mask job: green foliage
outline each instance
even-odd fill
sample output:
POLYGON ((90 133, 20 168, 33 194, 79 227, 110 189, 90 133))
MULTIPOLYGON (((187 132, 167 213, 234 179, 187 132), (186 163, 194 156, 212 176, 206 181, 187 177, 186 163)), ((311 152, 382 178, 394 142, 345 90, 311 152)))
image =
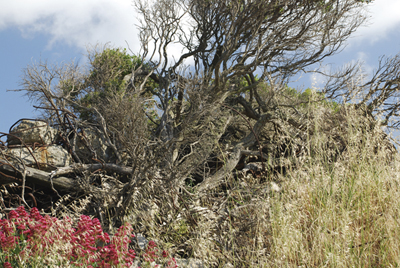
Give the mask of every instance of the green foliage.
POLYGON ((311 104, 311 103, 320 102, 325 106, 331 108, 332 112, 336 113, 337 112, 338 112, 340 108, 340 104, 332 100, 329 100, 326 98, 324 93, 308 88, 307 89, 303 91, 299 91, 293 88, 286 86, 285 91, 284 89, 285 94, 300 102, 301 107, 305 107, 311 104))
MULTIPOLYGON (((129 74, 143 63, 140 58, 134 55, 129 55, 125 49, 113 48, 108 48, 99 53, 95 54, 92 60, 90 74, 87 80, 89 85, 93 86, 94 91, 98 96, 102 98, 106 97, 110 94, 123 94, 126 87, 126 81, 123 80, 125 76, 129 74)), ((88 95, 86 98, 90 98, 88 95)))
MULTIPOLYGON (((80 100, 81 104, 89 109, 103 104, 108 98, 116 96, 122 97, 125 93, 126 87, 126 81, 123 80, 125 75, 130 73, 142 63, 139 57, 127 53, 126 49, 114 48, 107 48, 100 52, 95 52, 89 55, 90 63, 91 64, 89 74, 86 78, 84 87, 87 88, 87 94, 81 97, 80 100)), ((89 120, 93 119, 93 113, 89 110, 80 110, 80 119, 89 120)))
MULTIPOLYGON (((302 107, 308 107, 312 103, 321 102, 325 106, 330 108, 334 113, 339 111, 341 105, 335 101, 327 99, 324 94, 324 93, 308 88, 303 91, 300 91, 287 85, 280 92, 286 97, 293 100, 293 105, 298 105, 302 107)), ((260 93, 267 93, 271 90, 269 85, 267 82, 263 82, 256 86, 260 91, 260 93)), ((248 80, 243 77, 239 80, 238 84, 239 89, 243 89, 249 86, 248 80)), ((243 90, 239 90, 237 94, 241 95, 243 94, 247 96, 250 93, 243 90)), ((259 81, 259 77, 255 76, 255 81, 259 81)))
MULTIPOLYGON (((130 74, 140 67, 145 69, 149 68, 149 64, 143 62, 139 56, 128 54, 127 49, 115 48, 106 48, 99 52, 95 51, 89 53, 90 66, 89 73, 86 77, 83 86, 86 93, 76 97, 82 105, 88 109, 77 109, 81 119, 92 121, 96 120, 95 116, 91 108, 100 108, 104 107, 113 99, 128 99, 134 101, 139 96, 132 91, 132 87, 127 86, 128 81, 124 80, 125 76, 130 74)), ((144 103, 144 108, 153 119, 156 120, 157 115, 153 110, 154 102, 144 103)), ((151 80, 145 83, 145 88, 150 88, 154 89, 158 85, 151 80)), ((72 86, 66 82, 65 91, 71 91, 72 86)), ((135 83, 140 83, 140 79, 135 79, 135 83)))

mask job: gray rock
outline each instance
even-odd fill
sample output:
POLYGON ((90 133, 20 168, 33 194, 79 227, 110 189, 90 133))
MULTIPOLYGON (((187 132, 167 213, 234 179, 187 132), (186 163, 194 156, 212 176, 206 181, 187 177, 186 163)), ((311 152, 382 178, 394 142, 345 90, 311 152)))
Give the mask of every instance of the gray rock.
MULTIPOLYGON (((73 161, 69 153, 62 146, 58 145, 53 145, 49 146, 43 146, 32 148, 27 148, 23 146, 8 149, 7 152, 9 154, 19 158, 28 166, 32 166, 36 165, 36 161, 40 163, 42 167, 49 167, 53 166, 58 167, 63 167, 71 165, 73 161)), ((11 163, 14 160, 10 159, 11 163)))
POLYGON ((40 144, 49 145, 55 142, 57 135, 57 130, 51 127, 46 123, 42 121, 23 120, 11 130, 10 134, 13 134, 16 138, 10 135, 7 137, 7 141, 8 145, 12 145, 21 144, 21 142, 18 138, 22 139, 25 144, 32 144, 36 143, 40 144))
MULTIPOLYGON (((176 259, 176 262, 178 267, 191 268, 204 268, 205 266, 203 261, 191 258, 189 259, 176 259)), ((149 240, 146 239, 141 233, 137 233, 136 235, 135 233, 135 237, 139 246, 141 250, 145 250, 148 244, 149 240)), ((137 259, 131 267, 132 268, 140 267, 141 266, 141 262, 137 259)))
MULTIPOLYGON (((181 268, 205 268, 204 262, 201 261, 196 259, 177 259, 176 262, 178 267, 181 268)), ((137 268, 142 266, 141 262, 139 260, 135 260, 132 266, 129 267, 133 268, 137 268)), ((154 267, 156 264, 157 263, 154 263, 154 267)))
POLYGON ((206 267, 203 261, 196 259, 191 258, 189 259, 176 259, 178 267, 193 268, 202 268, 206 267))
POLYGON ((145 248, 146 248, 149 241, 140 233, 137 233, 135 236, 137 240, 138 246, 139 246, 141 250, 145 250, 145 248))

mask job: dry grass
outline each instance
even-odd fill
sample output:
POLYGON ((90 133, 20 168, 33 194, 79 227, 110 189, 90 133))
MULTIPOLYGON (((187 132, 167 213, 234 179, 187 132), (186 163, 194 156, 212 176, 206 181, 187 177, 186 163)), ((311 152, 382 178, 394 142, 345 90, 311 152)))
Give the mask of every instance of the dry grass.
POLYGON ((391 166, 383 164, 377 159, 360 159, 357 163, 350 161, 346 163, 338 163, 329 171, 319 165, 315 165, 302 172, 293 172, 283 185, 284 192, 283 196, 271 198, 271 208, 270 217, 272 233, 270 256, 266 259, 266 265, 275 267, 397 267, 399 263, 399 252, 400 248, 399 237, 399 224, 398 220, 400 204, 399 187, 399 165, 391 166))
MULTIPOLYGON (((387 161, 387 155, 383 146, 378 152, 375 145, 380 143, 377 133, 359 133, 356 125, 350 129, 347 142, 348 147, 344 155, 335 163, 329 163, 321 156, 316 156, 300 168, 292 171, 282 179, 282 194, 270 196, 270 217, 271 235, 269 255, 263 261, 266 267, 398 267, 400 263, 399 217, 400 201, 400 170, 399 157, 397 153, 392 161, 387 161)), ((348 116, 354 116, 351 112, 348 116)))
MULTIPOLYGON (((389 162, 385 150, 376 150, 380 137, 374 133, 359 133, 354 124, 349 131, 346 152, 335 162, 328 161, 324 155, 322 138, 315 135, 310 143, 320 143, 322 147, 317 154, 283 176, 267 178, 266 182, 261 183, 259 179, 243 178, 239 179, 227 178, 227 184, 232 185, 228 191, 211 193, 205 198, 198 200, 186 196, 189 210, 182 209, 178 219, 166 223, 167 229, 159 228, 161 241, 173 251, 179 247, 181 251, 186 250, 186 257, 193 257, 204 260, 208 267, 227 267, 228 263, 236 267, 398 267, 400 263, 400 227, 398 218, 400 213, 400 167, 398 154, 389 162), (279 183, 281 191, 271 190, 271 180, 279 183), (184 230, 184 247, 178 235, 179 230, 184 230)), ((152 235, 157 237, 156 228, 152 228, 152 235)))

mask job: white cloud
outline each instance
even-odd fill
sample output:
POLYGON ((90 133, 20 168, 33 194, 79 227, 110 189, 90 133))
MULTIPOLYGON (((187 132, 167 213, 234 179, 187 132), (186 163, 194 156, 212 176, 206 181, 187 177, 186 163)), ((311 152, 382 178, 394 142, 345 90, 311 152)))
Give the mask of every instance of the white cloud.
POLYGON ((360 28, 355 34, 356 37, 354 39, 355 42, 364 42, 366 41, 372 44, 384 38, 388 37, 393 31, 397 31, 400 26, 400 0, 376 0, 366 6, 369 12, 370 18, 366 25, 360 28))
MULTIPOLYGON (((140 45, 138 41, 136 25, 136 13, 132 0, 11 0, 2 0, 0 4, 0 31, 8 28, 15 27, 19 29, 23 37, 30 38, 39 33, 48 36, 48 50, 58 43, 66 44, 79 47, 85 50, 87 45, 99 43, 103 44, 108 42, 116 46, 126 47, 126 41, 134 52, 139 52, 140 45)), ((400 0, 376 0, 372 3, 367 5, 371 18, 367 27, 361 27, 349 41, 350 46, 358 42, 357 46, 365 42, 375 42, 389 35, 400 27, 400 0)), ((175 45, 169 49, 170 55, 180 55, 182 47, 175 45)))
POLYGON ((125 39, 134 51, 138 51, 138 44, 135 15, 135 10, 130 0, 41 0, 34 1, 28 0, 14 0, 0 2, 0 31, 12 27, 17 27, 21 32, 23 37, 28 38, 32 37, 38 33, 44 34, 49 36, 48 49, 57 42, 65 43, 69 45, 84 48, 89 44, 104 43, 111 42, 112 45, 119 46, 126 46, 125 39))
MULTIPOLYGON (((140 45, 138 37, 137 21, 137 13, 132 0, 37 0, 35 1, 29 0, 0 1, 0 31, 9 28, 14 27, 18 28, 24 38, 32 38, 39 33, 48 37, 47 49, 51 49, 60 43, 78 47, 85 51, 88 46, 110 43, 110 45, 118 47, 127 47, 127 42, 130 49, 135 53, 140 53, 140 45)), ((178 59, 182 52, 182 46, 178 44, 171 44, 168 49, 169 57, 169 64, 178 59)), ((187 65, 194 62, 191 60, 187 60, 187 65)), ((155 58, 157 61, 158 53, 155 58)))

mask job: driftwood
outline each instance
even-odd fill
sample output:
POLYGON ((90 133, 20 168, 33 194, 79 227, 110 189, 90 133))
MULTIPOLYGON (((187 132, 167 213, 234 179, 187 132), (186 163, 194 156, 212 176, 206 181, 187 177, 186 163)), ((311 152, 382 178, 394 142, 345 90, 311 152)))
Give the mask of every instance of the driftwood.
POLYGON ((82 172, 84 171, 88 171, 92 172, 98 170, 105 170, 111 172, 115 172, 124 175, 128 175, 132 174, 132 168, 108 163, 99 163, 95 164, 75 164, 65 167, 58 168, 57 170, 51 172, 52 177, 70 173, 78 171, 82 172))
POLYGON ((29 167, 24 167, 21 165, 11 165, 6 161, 0 158, 0 184, 4 184, 12 182, 16 180, 13 178, 19 179, 23 179, 24 168, 26 171, 26 181, 35 184, 48 188, 52 188, 52 184, 55 189, 63 191, 69 191, 73 190, 76 186, 75 180, 65 177, 60 177, 52 178, 51 173, 29 167))
MULTIPOLYGON (((70 166, 59 168, 51 172, 46 172, 35 168, 25 167, 26 173, 26 181, 45 187, 63 191, 70 191, 77 188, 76 180, 67 177, 59 176, 72 173, 88 171, 92 172, 98 170, 105 170, 110 172, 114 172, 125 175, 128 175, 132 173, 132 168, 111 164, 75 164, 70 166)), ((0 184, 12 183, 16 179, 23 179, 24 166, 20 165, 13 165, 2 159, 0 159, 0 184)))

